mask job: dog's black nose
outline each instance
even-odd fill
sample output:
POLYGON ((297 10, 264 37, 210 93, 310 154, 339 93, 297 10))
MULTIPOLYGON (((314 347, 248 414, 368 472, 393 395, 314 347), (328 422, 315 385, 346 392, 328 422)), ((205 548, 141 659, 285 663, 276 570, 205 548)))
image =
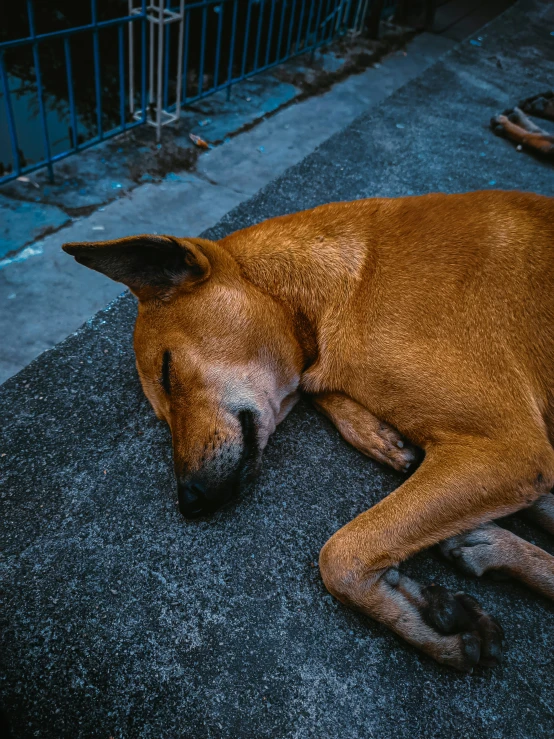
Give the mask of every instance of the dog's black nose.
POLYGON ((196 518, 210 512, 205 495, 206 491, 205 485, 200 480, 189 479, 184 481, 178 481, 178 500, 180 513, 187 518, 196 518))

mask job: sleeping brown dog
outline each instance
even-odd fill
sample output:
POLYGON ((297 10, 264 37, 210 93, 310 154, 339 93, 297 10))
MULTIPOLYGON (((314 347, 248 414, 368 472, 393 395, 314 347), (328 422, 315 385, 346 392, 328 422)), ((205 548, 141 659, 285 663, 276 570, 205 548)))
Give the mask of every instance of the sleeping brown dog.
POLYGON ((218 241, 147 235, 100 243, 66 244, 63 248, 81 263, 127 285, 139 300, 134 342, 141 384, 158 417, 171 427, 180 511, 188 518, 208 514, 235 496, 241 485, 255 473, 268 438, 302 393, 311 395, 317 407, 333 421, 345 439, 366 454, 401 471, 414 462, 416 447, 424 451, 424 461, 397 490, 334 534, 320 552, 320 572, 332 595, 382 622, 441 663, 463 670, 500 661, 503 630, 472 598, 462 593, 453 595, 438 585, 424 587, 397 570, 400 562, 439 542, 445 555, 466 572, 478 574, 501 569, 554 599, 554 557, 491 522, 523 508, 541 525, 554 533, 554 298, 554 199, 517 192, 483 192, 336 203, 263 222, 218 241))

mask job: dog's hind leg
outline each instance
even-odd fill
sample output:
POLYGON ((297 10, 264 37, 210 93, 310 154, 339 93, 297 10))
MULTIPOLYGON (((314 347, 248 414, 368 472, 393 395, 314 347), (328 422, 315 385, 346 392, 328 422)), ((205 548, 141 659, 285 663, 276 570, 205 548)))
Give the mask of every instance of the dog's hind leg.
POLYGON ((366 455, 381 463, 386 464, 399 471, 408 471, 421 456, 420 452, 402 437, 398 431, 375 417, 365 408, 344 394, 338 393, 327 393, 312 397, 317 409, 331 420, 345 440, 366 455))
POLYGON ((488 572, 498 572, 522 581, 529 587, 554 600, 554 557, 543 550, 495 524, 490 523, 472 531, 448 539, 439 545, 443 555, 466 574, 479 577, 488 572))
POLYGON ((551 493, 548 494, 540 498, 532 505, 528 508, 522 511, 523 515, 535 524, 554 535, 554 495, 551 493))
POLYGON ((398 572, 396 565, 417 552, 494 519, 521 509, 548 491, 554 480, 554 450, 534 427, 514 438, 455 437, 430 447, 422 464, 406 482, 370 510, 360 515, 333 535, 320 551, 320 572, 328 590, 345 604, 353 606, 383 623, 438 661, 461 670, 469 671, 478 663, 491 665, 501 656, 501 629, 472 598, 463 594, 453 595, 440 586, 423 587, 398 572), (522 449, 530 450, 535 437, 534 452, 523 453, 522 449))

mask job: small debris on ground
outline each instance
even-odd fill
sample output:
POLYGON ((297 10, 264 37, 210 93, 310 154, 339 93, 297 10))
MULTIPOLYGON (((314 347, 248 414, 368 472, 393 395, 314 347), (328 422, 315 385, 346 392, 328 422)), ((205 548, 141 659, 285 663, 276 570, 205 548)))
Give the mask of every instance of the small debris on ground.
POLYGON ((194 144, 200 148, 205 149, 209 149, 210 147, 208 143, 203 139, 199 136, 196 135, 190 132, 189 137, 194 144))
POLYGON ((40 189, 40 186, 34 181, 30 178, 25 176, 20 176, 16 178, 18 179, 16 180, 23 182, 33 185, 35 188, 40 189))

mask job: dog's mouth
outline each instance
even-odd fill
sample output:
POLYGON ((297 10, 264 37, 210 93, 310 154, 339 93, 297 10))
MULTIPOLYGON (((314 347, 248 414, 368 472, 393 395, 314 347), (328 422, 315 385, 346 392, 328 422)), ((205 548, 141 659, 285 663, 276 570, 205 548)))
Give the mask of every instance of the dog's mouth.
POLYGON ((239 419, 243 441, 241 457, 238 468, 235 496, 239 494, 242 488, 255 478, 259 470, 261 453, 256 424, 255 412, 249 410, 242 410, 239 414, 239 419))

